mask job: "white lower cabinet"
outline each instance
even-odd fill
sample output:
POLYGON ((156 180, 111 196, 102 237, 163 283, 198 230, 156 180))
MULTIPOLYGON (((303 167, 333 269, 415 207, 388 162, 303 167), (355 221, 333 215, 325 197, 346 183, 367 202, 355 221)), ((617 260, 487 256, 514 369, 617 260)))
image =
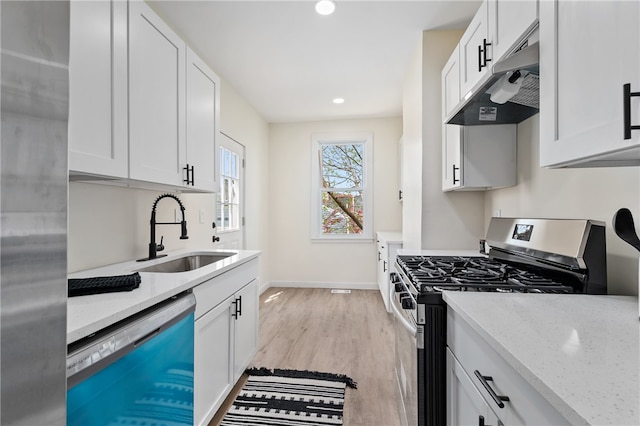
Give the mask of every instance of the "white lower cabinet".
POLYGON ((448 406, 447 425, 453 426, 460 425, 479 425, 494 426, 503 424, 491 409, 471 380, 449 349, 447 349, 447 394, 448 406))
POLYGON ((398 250, 402 248, 402 234, 399 232, 376 232, 377 248, 377 280, 380 292, 387 312, 391 313, 391 295, 393 291, 391 287, 390 272, 392 272, 398 250))
POLYGON ((194 375, 194 424, 199 425, 208 423, 233 387, 234 383, 232 371, 232 354, 230 349, 234 339, 233 319, 231 315, 234 309, 232 303, 234 299, 231 297, 195 321, 195 349, 194 354, 195 360, 194 375))
POLYGON ((213 417, 255 355, 258 347, 258 308, 259 294, 258 265, 257 260, 252 260, 198 286, 193 289, 196 300, 194 386, 194 425, 207 425, 213 417))
POLYGON ((553 425, 568 425, 571 424, 514 369, 461 317, 448 308, 447 319, 447 425, 454 425, 553 425))

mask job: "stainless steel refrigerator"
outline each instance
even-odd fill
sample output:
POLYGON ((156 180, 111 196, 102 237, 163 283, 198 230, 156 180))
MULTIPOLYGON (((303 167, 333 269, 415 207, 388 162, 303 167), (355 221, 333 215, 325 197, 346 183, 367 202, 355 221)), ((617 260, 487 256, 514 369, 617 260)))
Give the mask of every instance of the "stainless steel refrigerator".
POLYGON ((64 424, 66 412, 66 382, 65 378, 67 274, 67 133, 68 99, 69 2, 49 1, 4 1, 0 3, 0 72, 1 78, 0 119, 1 140, 0 163, 0 424, 47 425, 64 424))

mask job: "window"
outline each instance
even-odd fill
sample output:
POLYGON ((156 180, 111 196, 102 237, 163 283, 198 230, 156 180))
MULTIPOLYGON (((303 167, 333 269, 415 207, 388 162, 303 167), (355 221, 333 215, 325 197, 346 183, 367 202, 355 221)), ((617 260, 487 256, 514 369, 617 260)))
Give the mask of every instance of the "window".
POLYGON ((323 240, 369 240, 373 238, 372 225, 372 197, 371 178, 372 134, 360 134, 333 135, 321 134, 312 135, 312 238, 323 240))
POLYGON ((217 195, 217 226, 219 231, 231 231, 240 229, 240 184, 239 180, 240 172, 240 160, 238 154, 223 147, 219 147, 220 169, 220 189, 217 195))

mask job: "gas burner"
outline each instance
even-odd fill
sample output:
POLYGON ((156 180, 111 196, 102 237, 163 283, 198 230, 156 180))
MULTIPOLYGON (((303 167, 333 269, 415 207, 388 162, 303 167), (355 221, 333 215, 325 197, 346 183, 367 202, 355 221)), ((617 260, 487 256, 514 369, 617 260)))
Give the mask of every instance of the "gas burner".
POLYGON ((511 292, 564 293, 573 292, 573 288, 544 275, 542 271, 529 270, 522 266, 516 266, 485 257, 405 256, 398 256, 397 262, 419 293, 434 291, 468 291, 511 292))

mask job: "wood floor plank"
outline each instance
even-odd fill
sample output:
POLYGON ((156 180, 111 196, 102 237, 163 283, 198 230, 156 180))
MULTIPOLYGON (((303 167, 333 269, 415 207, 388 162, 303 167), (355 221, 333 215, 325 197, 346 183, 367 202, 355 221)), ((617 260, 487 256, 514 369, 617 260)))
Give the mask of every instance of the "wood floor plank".
MULTIPOLYGON (((362 290, 352 290, 350 294, 332 294, 329 289, 289 288, 269 288, 260 296, 260 323, 259 338, 260 346, 251 366, 261 367, 321 371, 348 375, 358 383, 358 389, 346 389, 343 426, 395 426, 400 424, 395 402, 395 382, 393 370, 394 356, 394 342, 392 318, 386 311, 378 291, 362 290)), ((217 426, 240 388, 236 386, 235 390, 208 426, 217 426)))

